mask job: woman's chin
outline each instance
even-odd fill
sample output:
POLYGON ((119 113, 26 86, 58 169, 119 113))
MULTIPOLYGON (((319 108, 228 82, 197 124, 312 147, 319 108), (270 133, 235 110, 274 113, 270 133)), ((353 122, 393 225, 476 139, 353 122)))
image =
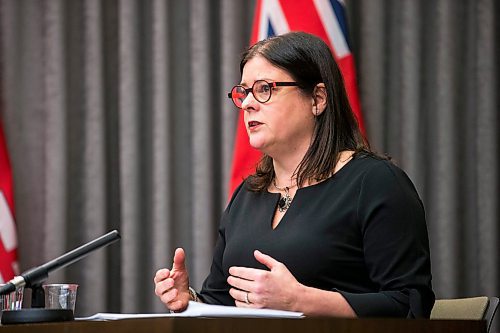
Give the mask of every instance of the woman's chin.
POLYGON ((264 148, 265 150, 266 145, 264 141, 259 139, 255 138, 254 139, 250 138, 249 143, 252 148, 262 151, 264 148))

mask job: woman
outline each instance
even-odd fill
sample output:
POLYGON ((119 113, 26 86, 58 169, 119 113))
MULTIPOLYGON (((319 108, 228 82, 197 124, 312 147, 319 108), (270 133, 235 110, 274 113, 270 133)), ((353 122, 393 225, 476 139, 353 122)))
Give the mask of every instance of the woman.
POLYGON ((242 110, 250 144, 264 154, 254 175, 247 178, 236 190, 222 217, 211 269, 199 295, 190 288, 183 249, 175 250, 173 269, 160 269, 155 276, 155 292, 170 310, 183 311, 191 299, 208 303, 299 311, 308 316, 373 316, 428 317, 434 301, 431 280, 429 247, 423 206, 413 185, 404 172, 387 160, 372 153, 363 138, 350 108, 340 72, 327 45, 321 39, 305 33, 294 32, 264 40, 249 48, 240 63, 241 81, 229 94, 236 106, 242 110))

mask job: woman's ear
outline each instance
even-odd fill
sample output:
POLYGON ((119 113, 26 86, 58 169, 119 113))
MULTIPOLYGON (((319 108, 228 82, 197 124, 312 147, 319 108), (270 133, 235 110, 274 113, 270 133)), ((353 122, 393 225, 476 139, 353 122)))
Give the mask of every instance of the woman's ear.
POLYGON ((312 107, 312 111, 315 116, 318 116, 323 113, 326 108, 327 104, 327 95, 326 88, 324 84, 325 83, 318 83, 314 89, 313 91, 312 98, 313 105, 312 107))

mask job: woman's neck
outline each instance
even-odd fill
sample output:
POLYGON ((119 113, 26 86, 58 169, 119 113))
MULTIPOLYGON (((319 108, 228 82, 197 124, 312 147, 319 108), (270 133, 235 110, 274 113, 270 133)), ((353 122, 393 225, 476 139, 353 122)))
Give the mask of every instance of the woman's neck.
MULTIPOLYGON (((278 187, 294 187, 297 183, 296 173, 297 169, 303 158, 303 156, 299 156, 294 158, 290 157, 287 159, 273 159, 273 163, 275 175, 275 182, 278 187)), ((339 155, 339 159, 337 163, 332 171, 332 175, 340 170, 343 166, 349 162, 353 155, 354 151, 342 151, 339 155)), ((307 182, 306 184, 300 184, 304 186, 312 185, 307 182)))
POLYGON ((277 186, 282 187, 292 187, 297 185, 296 173, 299 165, 303 158, 297 158, 295 159, 273 159, 273 163, 275 175, 275 182, 277 186))

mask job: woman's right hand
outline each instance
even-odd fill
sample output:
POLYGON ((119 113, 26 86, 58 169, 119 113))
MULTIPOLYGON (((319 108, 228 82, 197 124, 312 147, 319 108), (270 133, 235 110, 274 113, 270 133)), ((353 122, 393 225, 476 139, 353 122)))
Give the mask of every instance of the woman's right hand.
POLYGON ((183 248, 177 248, 175 252, 172 269, 163 268, 157 271, 154 278, 155 288, 155 293, 166 306, 169 310, 177 312, 184 311, 187 307, 190 300, 189 285, 189 277, 187 269, 185 265, 185 254, 183 248))

